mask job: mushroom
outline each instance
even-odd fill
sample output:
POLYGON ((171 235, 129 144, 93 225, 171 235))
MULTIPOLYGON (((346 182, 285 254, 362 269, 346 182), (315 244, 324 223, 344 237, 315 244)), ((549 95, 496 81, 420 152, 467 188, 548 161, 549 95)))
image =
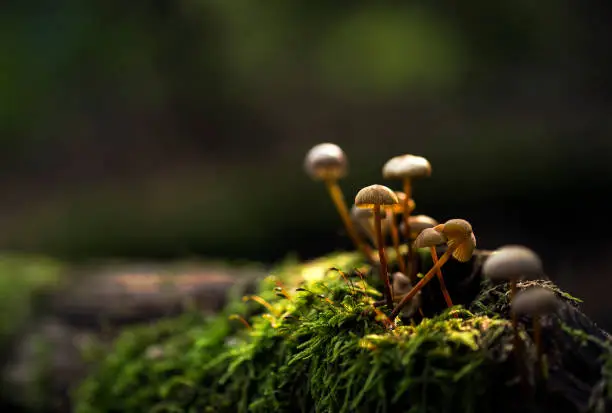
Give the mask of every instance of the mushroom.
MULTIPOLYGON (((431 228, 424 228, 415 241, 415 248, 429 248, 434 266, 438 261, 438 257, 436 249, 436 246, 446 243, 447 241, 446 237, 441 233, 431 228)), ((450 309, 453 305, 451 298, 445 285, 441 270, 439 267, 436 274, 439 281, 441 290, 446 303, 450 309)))
POLYGON ((434 230, 443 234, 447 239, 447 243, 448 249, 407 295, 406 294, 395 308, 391 314, 392 319, 397 316, 401 310, 413 297, 417 293, 429 282, 440 268, 452 257, 461 262, 467 262, 471 257, 476 245, 476 239, 473 234, 471 225, 467 221, 460 219, 452 219, 433 228, 434 230))
POLYGON ((400 203, 395 193, 387 187, 380 185, 371 185, 360 190, 355 197, 355 205, 360 208, 366 208, 373 209, 375 221, 375 231, 377 238, 377 244, 379 252, 380 271, 380 275, 385 287, 385 298, 389 307, 392 308, 393 306, 391 287, 389 280, 386 255, 385 252, 381 226, 381 206, 384 207, 395 205, 400 203))
POLYGON ((529 248, 518 245, 507 245, 500 248, 493 252, 489 258, 484 262, 482 270, 484 276, 491 280, 495 284, 510 282, 510 299, 512 299, 516 293, 518 280, 532 280, 544 278, 543 266, 541 260, 537 254, 529 248))
POLYGON ((372 250, 358 235, 351 221, 348 209, 345 203, 343 194, 337 182, 341 178, 347 174, 348 162, 344 153, 340 147, 332 143, 321 143, 311 148, 307 154, 304 163, 304 168, 308 175, 315 180, 320 180, 324 182, 343 222, 349 236, 352 240, 354 244, 366 257, 369 261, 374 262, 372 250))
MULTIPOLYGON (((426 158, 413 155, 408 154, 399 156, 392 158, 385 163, 383 167, 382 174, 385 179, 397 179, 403 181, 403 191, 406 196, 404 203, 404 236, 406 240, 410 239, 410 224, 409 219, 411 212, 408 203, 412 196, 412 179, 431 176, 431 166, 429 162, 426 158)), ((408 256, 409 268, 414 256, 411 243, 408 241, 408 256)), ((408 275, 411 276, 410 272, 408 275)))
MULTIPOLYGON (((410 239, 415 240, 422 231, 427 228, 432 228, 440 224, 430 216, 424 215, 409 216, 410 226, 410 239)), ((403 222, 400 226, 401 233, 404 233, 405 224, 403 222)))
POLYGON ((521 315, 532 316, 534 341, 537 349, 538 364, 542 369, 543 349, 541 335, 541 317, 547 315, 555 313, 559 305, 559 302, 554 292, 542 287, 533 287, 522 291, 516 295, 511 306, 511 310, 515 318, 521 315))
MULTIPOLYGON (((399 300, 401 296, 409 292, 413 287, 411 280, 407 276, 400 272, 393 273, 393 288, 394 300, 399 300)), ((404 307, 401 313, 407 317, 412 317, 421 306, 421 293, 419 292, 411 301, 408 306, 404 307)))

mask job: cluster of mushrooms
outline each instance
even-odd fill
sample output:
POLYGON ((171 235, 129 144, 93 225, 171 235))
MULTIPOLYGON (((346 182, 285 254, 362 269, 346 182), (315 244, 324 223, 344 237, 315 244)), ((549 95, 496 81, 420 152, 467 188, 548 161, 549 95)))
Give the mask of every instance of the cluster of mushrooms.
MULTIPOLYGON (((346 156, 340 147, 332 143, 321 143, 310 149, 305 159, 305 171, 315 180, 322 181, 326 186, 344 224, 346 231, 356 247, 372 265, 379 268, 379 275, 384 287, 384 301, 379 304, 391 311, 389 317, 391 321, 406 311, 414 312, 420 308, 419 295, 422 288, 434 278, 438 279, 446 303, 449 308, 454 304, 445 286, 441 268, 450 258, 465 263, 472 258, 476 248, 476 238, 470 223, 462 219, 451 219, 441 224, 431 217, 424 215, 413 215, 416 206, 412 196, 412 180, 431 176, 432 168, 427 158, 409 154, 393 157, 385 163, 382 169, 383 178, 402 182, 402 191, 395 191, 383 185, 371 185, 360 190, 355 197, 354 204, 349 211, 337 181, 347 175, 348 164, 346 156), (420 278, 416 272, 416 249, 429 248, 433 263, 432 268, 420 278), (399 270, 390 277, 385 242, 390 237, 399 270), (438 258, 436 247, 445 243, 447 250, 438 258)), ((516 332, 517 316, 522 315, 532 316, 533 320, 534 339, 541 354, 539 316, 554 312, 558 304, 556 295, 549 290, 539 287, 526 289, 517 294, 517 285, 519 281, 546 279, 540 258, 531 250, 522 246, 509 245, 494 251, 483 264, 483 274, 495 283, 510 283, 509 291, 513 326, 516 332)))

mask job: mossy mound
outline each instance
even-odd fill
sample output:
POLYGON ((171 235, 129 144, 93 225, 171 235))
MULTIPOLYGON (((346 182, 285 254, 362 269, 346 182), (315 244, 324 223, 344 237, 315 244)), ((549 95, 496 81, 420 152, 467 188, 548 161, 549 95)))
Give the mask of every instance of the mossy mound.
MULTIPOLYGON (((476 284, 478 293, 452 309, 437 308, 437 314, 430 317, 398 320, 396 328, 388 329, 389 320, 371 304, 381 296, 373 277, 361 277, 369 271, 354 254, 334 255, 306 265, 285 265, 261 282, 258 296, 248 301, 234 299, 222 315, 207 319, 194 314, 127 331, 117 340, 113 353, 106 356, 95 373, 84 382, 76 394, 76 413, 144 412, 441 412, 585 411, 605 408, 608 391, 595 392, 595 388, 607 389, 605 357, 610 355, 608 337, 575 308, 575 299, 559 291, 550 281, 539 284, 556 292, 563 303, 558 314, 543 321, 544 345, 546 360, 544 371, 536 369, 536 350, 531 339, 530 320, 521 320, 519 332, 520 352, 514 346, 514 331, 507 317, 507 286, 492 287, 477 276, 477 260, 455 269, 458 289, 469 290, 476 284)), ((424 300, 423 313, 434 313, 436 301, 424 300)), ((432 284, 423 296, 434 295, 436 285, 432 284)), ((467 297, 456 289, 450 291, 458 297, 467 297)))

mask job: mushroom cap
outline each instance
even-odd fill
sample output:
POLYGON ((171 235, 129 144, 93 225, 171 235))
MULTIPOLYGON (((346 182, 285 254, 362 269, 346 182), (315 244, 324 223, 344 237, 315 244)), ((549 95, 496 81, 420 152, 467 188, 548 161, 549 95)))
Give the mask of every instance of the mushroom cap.
POLYGON ((341 148, 337 145, 332 143, 321 143, 311 148, 307 154, 304 163, 304 168, 307 174, 315 180, 336 180, 346 176, 348 168, 348 162, 345 154, 341 148))
POLYGON ((543 267, 542 262, 538 255, 533 251, 526 247, 518 245, 509 245, 500 248, 492 253, 486 260, 483 265, 482 271, 484 276, 497 283, 507 282, 513 280, 533 280, 543 278, 543 267))
MULTIPOLYGON (((476 248, 476 238, 473 231, 468 238, 459 244, 459 245, 452 253, 452 257, 461 262, 466 262, 471 259, 476 248)), ((453 246, 456 241, 454 240, 449 240, 448 245, 453 246)))
POLYGON ((355 205, 360 208, 372 208, 376 205, 391 206, 399 203, 397 196, 392 190, 385 186, 381 185, 371 185, 360 190, 355 197, 355 205))
MULTIPOLYGON (((432 228, 440 224, 434 219, 426 215, 417 215, 413 216, 410 216, 409 219, 411 235, 411 239, 416 239, 423 230, 427 228, 432 228)), ((400 232, 404 234, 405 228, 405 223, 403 219, 400 225, 400 232)))
POLYGON ((425 248, 434 247, 438 245, 443 244, 447 242, 447 238, 441 233, 437 231, 432 228, 424 228, 420 233, 415 240, 415 248, 425 248))
POLYGON ((431 175, 431 166, 429 162, 426 158, 409 154, 393 157, 384 164, 382 172, 385 179, 409 179, 421 177, 427 177, 431 175))
MULTIPOLYGON (((395 193, 398 198, 399 203, 394 205, 390 208, 394 214, 400 214, 405 212, 404 210, 404 206, 407 197, 405 193, 400 191, 395 191, 395 193)), ((413 211, 415 209, 416 205, 413 199, 412 198, 408 200, 408 207, 409 211, 413 211)))
POLYGON ((392 277, 392 283, 393 291, 394 295, 404 295, 408 293, 413 287, 412 283, 409 277, 404 274, 400 272, 395 272, 392 277))
POLYGON ((451 219, 442 224, 438 225, 434 228, 439 231, 445 234, 449 239, 462 238, 467 238, 471 234, 473 230, 471 225, 468 221, 461 219, 451 219))
POLYGON ((511 305, 512 312, 518 315, 525 315, 538 316, 550 314, 555 312, 560 304, 554 292, 545 288, 539 287, 533 287, 520 291, 513 299, 511 305))

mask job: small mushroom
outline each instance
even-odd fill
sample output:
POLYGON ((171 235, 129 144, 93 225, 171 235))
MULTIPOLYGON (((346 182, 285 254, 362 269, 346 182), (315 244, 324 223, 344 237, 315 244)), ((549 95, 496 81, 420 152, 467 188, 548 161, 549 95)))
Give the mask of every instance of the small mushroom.
MULTIPOLYGON (((393 273, 393 287, 394 301, 397 300, 398 301, 403 295, 408 293, 413 287, 411 280, 407 276, 400 272, 393 273)), ((421 294, 420 291, 402 311, 401 314, 406 317, 412 317, 417 311, 421 306, 421 294)))
POLYGON ((343 222, 349 236, 352 240, 354 244, 366 257, 369 261, 374 262, 371 248, 359 237, 351 220, 348 209, 345 203, 343 194, 338 184, 338 180, 347 174, 348 162, 344 153, 340 147, 332 143, 321 143, 310 149, 306 156, 304 163, 304 168, 308 175, 315 180, 320 180, 324 182, 343 222))
MULTIPOLYGON (((415 248, 429 248, 432 259, 434 265, 436 265, 438 261, 438 257, 436 249, 436 246, 448 242, 445 235, 431 228, 425 228, 415 240, 415 248)), ((441 290, 446 303, 449 308, 453 307, 453 303, 444 281, 442 273, 440 268, 437 269, 437 277, 439 281, 441 290)))
POLYGON ((554 292, 542 287, 532 287, 518 293, 512 303, 511 310, 515 317, 523 315, 532 317, 534 341, 537 349, 538 364, 542 369, 543 349, 541 334, 541 322, 540 317, 555 313, 559 305, 559 302, 554 292))
MULTIPOLYGON (((401 180, 403 183, 403 191, 406 196, 404 203, 404 224, 405 222, 404 236, 406 240, 410 239, 410 224, 409 219, 411 212, 408 204, 412 196, 412 180, 416 178, 427 177, 431 176, 431 166, 429 162, 426 158, 409 154, 393 157, 384 164, 382 172, 384 178, 401 180)), ((408 258, 409 266, 413 262, 414 254, 411 243, 408 241, 408 258)), ((412 275, 410 270, 409 276, 412 275)))
POLYGON ((510 282, 510 299, 512 299, 516 293, 517 285, 518 280, 532 280, 545 278, 541 259, 535 252, 526 247, 518 245, 509 245, 501 247, 492 253, 485 261, 482 269, 483 275, 496 284, 510 282))
POLYGON ((429 282, 440 268, 452 257, 461 262, 467 262, 471 257, 476 245, 476 240, 473 234, 471 224, 465 220, 459 219, 454 219, 448 221, 433 228, 434 230, 443 234, 447 239, 447 243, 448 249, 407 295, 406 294, 395 308, 391 314, 392 319, 397 316, 401 310, 412 298, 417 293, 429 282))
MULTIPOLYGON (((426 215, 415 215, 409 217, 411 234, 410 235, 410 239, 415 240, 422 231, 427 228, 432 228, 439 225, 438 221, 426 215)), ((405 224, 403 222, 400 226, 401 233, 404 233, 405 224)))
POLYGON ((395 193, 387 187, 380 185, 371 185, 360 190, 355 197, 355 205, 360 208, 364 208, 373 209, 375 221, 375 231, 377 238, 377 244, 379 252, 380 270, 380 275, 385 287, 385 298, 390 309, 393 307, 393 299, 391 291, 391 286, 389 280, 387 262, 385 251, 381 225, 381 207, 385 207, 395 205, 400 203, 395 193))

